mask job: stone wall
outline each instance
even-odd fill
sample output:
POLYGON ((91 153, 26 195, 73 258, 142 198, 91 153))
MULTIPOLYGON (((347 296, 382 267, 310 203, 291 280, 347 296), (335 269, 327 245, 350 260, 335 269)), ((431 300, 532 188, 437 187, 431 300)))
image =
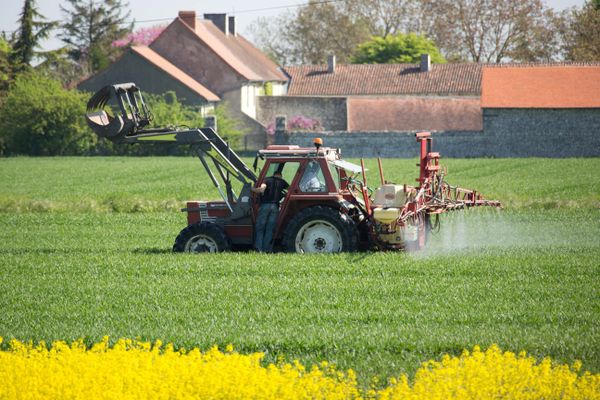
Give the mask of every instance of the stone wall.
POLYGON ((259 96, 257 104, 257 119, 262 125, 266 126, 274 122, 276 117, 280 115, 286 115, 288 121, 295 116, 302 116, 314 119, 319 120, 324 130, 339 131, 347 130, 347 100, 343 97, 306 97, 284 96, 259 96))
MULTIPOLYGON (((407 158, 418 157, 418 148, 414 132, 363 132, 329 131, 327 132, 294 132, 290 134, 288 143, 306 147, 312 147, 314 138, 318 137, 322 138, 326 147, 340 148, 344 157, 357 158, 361 157, 368 158, 374 157, 391 158, 407 158)), ((478 157, 477 153, 471 151, 472 143, 481 137, 481 132, 432 132, 434 140, 433 147, 435 151, 440 151, 444 157, 478 157)), ((284 144, 285 139, 278 142, 284 144)))
POLYGON ((552 157, 593 157, 600 156, 600 108, 546 109, 507 109, 484 109, 484 132, 492 138, 500 142, 501 146, 493 148, 495 157, 520 157, 529 156, 552 157))
MULTIPOLYGON (((566 109, 556 110, 534 109, 485 109, 484 114, 484 131, 460 131, 432 132, 434 151, 439 151, 443 157, 467 158, 480 157, 600 157, 600 109, 566 109)), ((292 144, 312 147, 312 140, 316 137, 324 138, 324 146, 340 148, 344 157, 360 157, 409 158, 418 156, 418 149, 413 132, 351 132, 330 131, 321 133, 307 132, 297 132, 290 135, 288 140, 285 135, 277 137, 292 144)))

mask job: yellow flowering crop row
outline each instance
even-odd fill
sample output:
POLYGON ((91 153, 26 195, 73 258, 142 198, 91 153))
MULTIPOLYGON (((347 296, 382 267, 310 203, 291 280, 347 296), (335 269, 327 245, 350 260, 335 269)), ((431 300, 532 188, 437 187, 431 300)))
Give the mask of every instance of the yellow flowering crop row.
POLYGON ((494 344, 484 352, 476 345, 471 354, 466 349, 460 357, 452 357, 445 355, 440 362, 428 361, 416 372, 414 383, 410 385, 406 376, 401 376, 399 380, 393 380, 389 387, 376 394, 383 399, 518 399, 526 400, 533 399, 600 399, 600 375, 587 372, 580 374, 581 362, 577 361, 573 366, 563 365, 553 365, 550 359, 546 358, 540 363, 525 353, 503 352, 494 344))
POLYGON ((525 354, 503 353, 494 345, 484 352, 476 347, 471 354, 465 351, 459 358, 446 356, 439 362, 433 361, 425 362, 417 372, 412 385, 404 374, 384 389, 364 391, 359 388, 354 371, 341 372, 326 363, 306 369, 299 363, 262 366, 263 353, 244 355, 234 352, 230 345, 223 353, 215 347, 206 352, 175 350, 172 345, 162 346, 161 342, 152 343, 121 339, 111 348, 107 338, 88 349, 81 339, 69 345, 63 342, 54 342, 49 350, 44 343, 35 345, 14 340, 10 341, 7 351, 0 351, 0 399, 199 399, 250 399, 254 398, 277 399, 350 399, 361 398, 384 399, 487 399, 508 398, 531 399, 600 399, 600 374, 580 373, 581 364, 553 366, 548 358, 539 363, 525 354))

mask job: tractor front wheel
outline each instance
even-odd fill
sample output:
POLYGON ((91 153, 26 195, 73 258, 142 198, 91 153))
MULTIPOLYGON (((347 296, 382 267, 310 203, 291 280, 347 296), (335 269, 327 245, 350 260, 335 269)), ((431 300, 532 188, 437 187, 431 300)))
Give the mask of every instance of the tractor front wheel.
POLYGON ((173 249, 174 252, 184 252, 199 253, 208 252, 212 253, 225 251, 230 249, 229 241, 224 231, 219 225, 209 222, 198 222, 183 229, 177 237, 173 249))
POLYGON ((358 238, 358 232, 353 220, 345 214, 333 208, 320 206, 313 206, 305 209, 301 211, 292 218, 284 232, 283 240, 286 251, 290 252, 305 253, 324 253, 351 252, 356 250, 358 238))

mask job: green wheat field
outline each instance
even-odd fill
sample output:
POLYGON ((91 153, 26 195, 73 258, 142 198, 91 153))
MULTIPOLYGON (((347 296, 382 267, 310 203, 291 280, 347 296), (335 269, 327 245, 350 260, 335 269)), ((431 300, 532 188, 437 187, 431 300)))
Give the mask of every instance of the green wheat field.
MULTIPOLYGON (((180 209, 186 200, 219 198, 197 159, 190 158, 16 158, 0 159, 0 337, 35 341, 72 340, 82 337, 90 344, 105 336, 167 341, 184 348, 233 345, 240 352, 265 351, 267 362, 298 359, 306 366, 326 359, 343 369, 354 368, 362 380, 414 372, 423 361, 479 345, 485 348, 496 342, 503 350, 525 350, 537 357, 549 356, 561 364, 581 360, 585 370, 600 371, 600 159, 444 159, 450 183, 472 188, 504 203, 505 210, 483 209, 444 215, 440 231, 432 236, 427 249, 417 253, 361 253, 319 256, 243 253, 196 255, 170 253, 174 239, 187 221, 180 209)), ((417 173, 416 160, 383 160, 386 180, 413 184, 417 173)), ((378 179, 376 160, 367 160, 369 183, 374 187, 378 179)))

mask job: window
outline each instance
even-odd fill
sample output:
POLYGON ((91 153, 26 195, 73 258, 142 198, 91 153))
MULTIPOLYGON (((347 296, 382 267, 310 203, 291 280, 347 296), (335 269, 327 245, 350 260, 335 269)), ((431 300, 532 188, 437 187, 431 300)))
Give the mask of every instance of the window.
POLYGON ((265 177, 269 177, 273 175, 278 170, 282 173, 282 177, 290 186, 296 174, 299 167, 299 162, 288 162, 286 163, 272 163, 270 164, 265 177))
POLYGON ((334 183, 337 190, 339 190, 340 184, 339 172, 336 166, 330 163, 328 163, 328 165, 332 179, 334 183))
POLYGON ((303 175, 300 181, 299 187, 302 192, 327 192, 327 187, 324 175, 318 162, 314 161, 310 161, 307 165, 303 175))

